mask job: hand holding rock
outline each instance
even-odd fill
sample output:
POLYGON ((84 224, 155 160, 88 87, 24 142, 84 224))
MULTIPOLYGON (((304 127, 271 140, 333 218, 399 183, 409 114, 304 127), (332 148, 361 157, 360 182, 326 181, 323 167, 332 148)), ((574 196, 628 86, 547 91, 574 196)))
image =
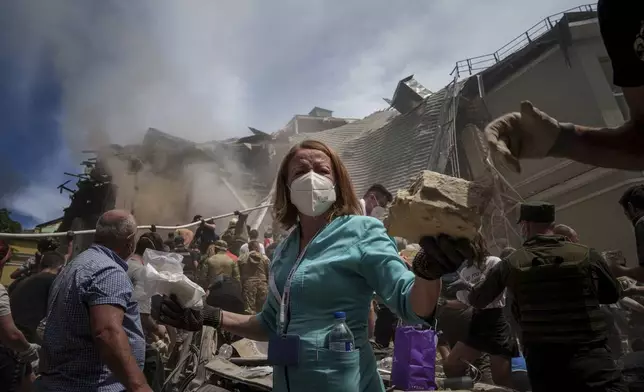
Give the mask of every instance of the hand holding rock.
POLYGON ((465 260, 472 259, 475 257, 476 253, 472 244, 468 239, 462 238, 453 238, 446 235, 441 235, 434 237, 427 236, 420 239, 421 250, 417 254, 412 264, 412 268, 414 273, 421 278, 429 280, 433 280, 440 279, 443 275, 455 272, 465 260))

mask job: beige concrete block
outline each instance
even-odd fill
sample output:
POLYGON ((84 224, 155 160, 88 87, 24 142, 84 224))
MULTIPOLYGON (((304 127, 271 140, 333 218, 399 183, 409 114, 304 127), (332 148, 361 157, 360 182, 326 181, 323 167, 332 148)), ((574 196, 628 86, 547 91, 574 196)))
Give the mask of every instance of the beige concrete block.
POLYGON ((455 237, 474 238, 481 224, 482 214, 491 198, 491 189, 484 185, 430 171, 423 171, 413 182, 407 190, 399 190, 390 207, 384 220, 384 224, 391 236, 398 236, 417 243, 422 236, 431 236, 443 233, 455 237))

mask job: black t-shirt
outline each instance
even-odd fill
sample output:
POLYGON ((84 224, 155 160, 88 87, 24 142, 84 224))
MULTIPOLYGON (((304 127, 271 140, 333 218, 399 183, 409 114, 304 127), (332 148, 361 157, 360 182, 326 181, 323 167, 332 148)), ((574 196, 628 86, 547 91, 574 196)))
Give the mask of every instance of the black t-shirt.
POLYGON ((32 340, 35 336, 36 329, 41 320, 46 316, 49 293, 51 287, 57 275, 47 272, 41 272, 25 279, 16 286, 10 296, 10 301, 12 316, 17 327, 24 333, 28 340, 32 340))
POLYGON ((184 247, 178 247, 180 248, 175 248, 174 252, 183 256, 182 262, 184 267, 184 273, 195 273, 197 269, 195 265, 194 266, 194 261, 199 261, 199 254, 193 251, 188 250, 184 247))
POLYGON ((601 33, 608 54, 611 60, 614 74, 614 84, 621 87, 637 87, 644 86, 644 0, 598 0, 598 14, 601 33))
POLYGON ((226 311, 235 313, 244 314, 245 310, 244 303, 242 297, 242 291, 240 283, 236 280, 227 276, 221 276, 212 283, 209 288, 209 294, 206 300, 206 303, 211 306, 218 307, 226 311))
POLYGON ((219 239, 219 237, 216 233, 215 230, 208 226, 204 225, 205 226, 199 226, 196 231, 195 236, 199 244, 203 247, 213 243, 219 239))

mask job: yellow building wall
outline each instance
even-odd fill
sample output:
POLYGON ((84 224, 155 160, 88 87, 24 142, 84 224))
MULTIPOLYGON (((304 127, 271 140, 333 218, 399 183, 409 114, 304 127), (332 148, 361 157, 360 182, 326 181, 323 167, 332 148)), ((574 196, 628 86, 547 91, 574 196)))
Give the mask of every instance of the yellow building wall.
POLYGON ((12 249, 13 255, 9 263, 3 268, 0 283, 6 287, 12 282, 10 275, 25 261, 36 253, 38 240, 36 239, 13 239, 9 241, 9 243, 12 249))

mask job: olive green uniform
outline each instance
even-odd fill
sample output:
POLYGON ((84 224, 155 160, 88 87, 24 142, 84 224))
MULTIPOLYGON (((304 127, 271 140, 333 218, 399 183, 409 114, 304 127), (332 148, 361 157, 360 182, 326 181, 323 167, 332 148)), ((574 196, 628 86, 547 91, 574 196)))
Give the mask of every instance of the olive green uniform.
POLYGON ((209 287, 218 276, 228 276, 239 282, 240 280, 240 274, 238 266, 225 252, 225 250, 221 251, 217 250, 219 252, 207 258, 204 263, 205 277, 204 287, 209 287))
POLYGON ((242 282, 242 292, 246 313, 253 314, 260 312, 266 300, 268 292, 268 281, 269 259, 257 251, 252 251, 241 256, 238 261, 242 282))
MULTIPOLYGON (((534 392, 547 391, 625 391, 621 381, 621 373, 617 368, 606 346, 608 326, 599 305, 618 302, 621 292, 620 286, 599 253, 592 248, 569 242, 563 236, 539 235, 529 239, 518 249, 491 269, 484 280, 474 287, 468 299, 473 307, 482 308, 499 296, 506 287, 514 297, 513 312, 520 326, 529 375, 534 392)), ((554 206, 551 214, 554 221, 554 206)))

